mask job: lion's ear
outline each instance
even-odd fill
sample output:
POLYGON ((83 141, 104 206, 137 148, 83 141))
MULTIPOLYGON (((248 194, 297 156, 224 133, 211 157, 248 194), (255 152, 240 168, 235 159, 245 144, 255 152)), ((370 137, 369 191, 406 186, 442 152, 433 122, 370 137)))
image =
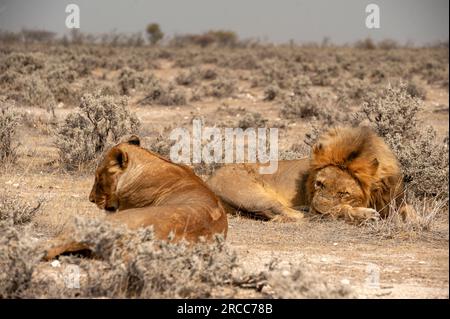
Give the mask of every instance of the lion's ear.
POLYGON ((117 148, 114 155, 116 161, 118 166, 123 169, 124 169, 127 167, 128 163, 128 154, 125 152, 117 148))
POLYGON ((132 145, 140 146, 140 139, 139 137, 135 135, 131 135, 127 141, 127 143, 131 144, 132 145))
POLYGON ((377 158, 375 158, 370 162, 370 166, 373 172, 373 176, 375 174, 378 168, 379 164, 379 162, 377 158))

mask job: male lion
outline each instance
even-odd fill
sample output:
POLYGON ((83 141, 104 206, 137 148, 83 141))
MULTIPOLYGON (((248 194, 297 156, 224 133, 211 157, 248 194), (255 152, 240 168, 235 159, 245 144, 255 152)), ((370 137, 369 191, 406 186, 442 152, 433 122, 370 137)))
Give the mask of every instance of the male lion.
POLYGON ((343 217, 349 221, 358 222, 387 216, 391 205, 398 208, 403 217, 415 217, 413 207, 405 204, 401 171, 396 157, 382 139, 368 128, 336 127, 324 133, 313 146, 310 158, 286 161, 280 161, 276 173, 269 175, 258 175, 259 164, 238 164, 225 166, 217 170, 207 183, 212 190, 227 204, 233 208, 270 220, 293 221, 303 218, 303 213, 296 209, 309 206, 310 213, 328 214, 334 217, 343 217))
MULTIPOLYGON (((156 238, 161 239, 167 239, 171 232, 174 236, 174 240, 184 239, 191 242, 195 242, 201 237, 210 238, 215 234, 222 234, 226 236, 228 226, 226 213, 220 201, 201 179, 194 174, 190 168, 182 165, 175 164, 164 158, 141 147, 139 138, 133 135, 128 141, 115 146, 108 151, 96 170, 95 181, 88 199, 110 214, 105 216, 105 220, 115 223, 126 225, 129 229, 135 229, 140 227, 153 226, 156 238)), ((70 233, 65 233, 55 240, 56 245, 47 251, 45 259, 51 259, 62 253, 89 249, 84 244, 76 242, 70 239, 70 233)))

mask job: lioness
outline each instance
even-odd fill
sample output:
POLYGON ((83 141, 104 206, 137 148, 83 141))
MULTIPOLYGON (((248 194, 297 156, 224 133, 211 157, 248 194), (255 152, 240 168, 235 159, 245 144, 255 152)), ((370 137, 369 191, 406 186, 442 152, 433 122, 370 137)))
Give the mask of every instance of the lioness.
MULTIPOLYGON (((132 136, 128 141, 115 146, 108 151, 98 166, 95 175, 95 181, 89 196, 89 200, 108 213, 105 217, 107 221, 125 225, 131 229, 135 229, 139 227, 153 226, 156 238, 166 240, 171 232, 174 240, 185 239, 194 243, 201 237, 210 238, 215 234, 222 234, 226 236, 228 227, 226 212, 220 201, 201 179, 194 174, 187 166, 175 164, 164 158, 141 147, 138 136, 132 136)), ((75 242, 70 239, 70 233, 64 233, 56 240, 56 245, 47 251, 45 259, 51 259, 64 252, 83 250, 88 248, 84 244, 75 242)))
POLYGON ((208 186, 226 203, 234 209, 256 215, 268 220, 294 221, 303 218, 303 213, 297 210, 306 207, 312 213, 328 214, 334 217, 343 217, 350 221, 358 222, 369 219, 376 219, 380 216, 388 216, 390 203, 395 205, 404 217, 414 217, 415 213, 412 207, 405 204, 401 171, 396 157, 382 139, 368 128, 337 127, 329 130, 320 137, 313 147, 309 158, 279 162, 278 169, 275 174, 261 175, 257 172, 261 164, 233 164, 219 168, 207 182, 208 186))

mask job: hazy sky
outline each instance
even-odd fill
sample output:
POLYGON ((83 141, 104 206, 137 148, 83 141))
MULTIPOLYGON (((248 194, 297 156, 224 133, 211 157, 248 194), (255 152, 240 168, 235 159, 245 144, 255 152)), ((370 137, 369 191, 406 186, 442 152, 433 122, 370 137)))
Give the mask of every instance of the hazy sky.
POLYGON ((81 32, 98 33, 113 31, 128 33, 142 31, 149 22, 158 22, 166 35, 189 33, 198 33, 212 29, 229 29, 235 31, 243 38, 255 38, 276 42, 286 42, 292 39, 297 42, 320 41, 327 36, 335 43, 351 42, 369 36, 376 40, 390 38, 403 42, 410 41, 416 44, 430 43, 441 40, 449 40, 449 0, 443 0, 304 0, 128 0, 0 0, 0 29, 17 31, 23 28, 35 28, 51 30, 61 34, 68 31, 65 27, 65 6, 70 3, 78 4, 81 12, 81 32), (380 6, 381 29, 366 29, 365 24, 365 6, 370 3, 376 3, 380 6))

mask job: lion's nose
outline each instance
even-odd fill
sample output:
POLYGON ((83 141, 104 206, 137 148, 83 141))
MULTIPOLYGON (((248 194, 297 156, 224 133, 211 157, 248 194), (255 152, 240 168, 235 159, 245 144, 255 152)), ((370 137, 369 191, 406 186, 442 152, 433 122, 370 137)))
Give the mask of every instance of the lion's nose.
POLYGON ((105 207, 105 210, 109 212, 115 212, 116 211, 116 207, 112 206, 109 206, 105 207))
POLYGON ((91 203, 95 203, 95 199, 91 196, 89 196, 89 200, 91 203))

